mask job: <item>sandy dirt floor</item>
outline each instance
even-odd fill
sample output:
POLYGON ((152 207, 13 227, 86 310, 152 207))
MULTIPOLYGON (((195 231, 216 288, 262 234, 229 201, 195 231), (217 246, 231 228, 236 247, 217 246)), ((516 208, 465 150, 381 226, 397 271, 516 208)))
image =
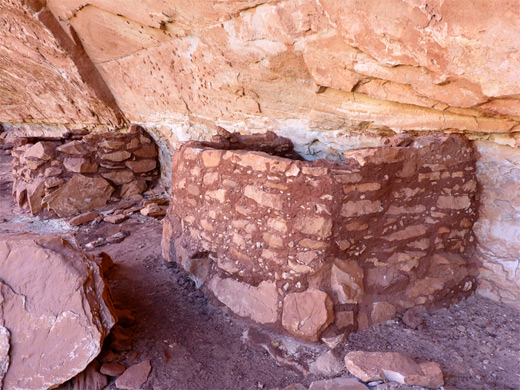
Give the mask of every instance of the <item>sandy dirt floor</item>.
MULTIPOLYGON (((309 374, 309 364, 329 349, 325 346, 300 343, 290 338, 266 333, 251 323, 235 316, 194 286, 187 274, 175 267, 167 267, 162 261, 160 245, 161 235, 161 221, 135 213, 128 220, 118 225, 104 223, 72 228, 63 220, 43 215, 34 217, 16 206, 11 195, 10 157, 0 150, 0 232, 14 232, 67 233, 76 234, 81 247, 99 237, 106 237, 121 231, 128 235, 121 243, 102 246, 91 252, 104 251, 111 256, 115 264, 107 275, 116 307, 130 310, 135 319, 134 323, 120 331, 126 337, 115 353, 114 360, 128 366, 146 359, 151 359, 152 371, 142 390, 184 390, 265 389, 282 388, 292 383, 301 383, 308 386, 312 381, 326 377, 309 374)), ((450 308, 430 313, 419 313, 425 324, 422 330, 411 330, 399 318, 352 335, 333 352, 340 359, 350 350, 404 352, 418 360, 433 360, 439 362, 445 375, 446 389, 482 390, 487 389, 520 389, 520 313, 505 305, 494 302, 479 296, 475 296, 450 308)), ((407 389, 412 388, 392 384, 372 383, 369 388, 381 390, 398 388, 407 389)), ((61 390, 72 389, 72 382, 59 387, 61 390)), ((113 377, 107 389, 116 390, 113 377)), ((345 370, 341 375, 348 376, 345 370)))

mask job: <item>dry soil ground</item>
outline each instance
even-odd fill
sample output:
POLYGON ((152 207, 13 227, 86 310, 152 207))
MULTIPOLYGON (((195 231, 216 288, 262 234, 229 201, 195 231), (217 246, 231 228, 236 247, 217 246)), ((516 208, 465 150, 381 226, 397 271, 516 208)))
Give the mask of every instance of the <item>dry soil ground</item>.
MULTIPOLYGON (((81 246, 99 237, 105 237, 122 230, 129 235, 123 242, 95 249, 109 253, 115 263, 108 276, 116 306, 122 309, 131 309, 136 321, 126 330, 132 342, 127 351, 116 353, 115 360, 128 365, 150 358, 153 369, 143 390, 185 390, 270 389, 296 383, 307 385, 320 377, 308 373, 308 364, 327 351, 327 347, 299 343, 291 339, 265 333, 250 323, 234 316, 196 288, 187 275, 177 268, 166 267, 162 261, 160 248, 161 222, 138 214, 117 226, 102 222, 96 225, 70 228, 65 221, 44 216, 34 217, 16 206, 11 196, 10 157, 0 150, 0 232, 34 231, 44 233, 75 233, 81 246)), ((520 313, 505 305, 475 296, 457 305, 432 313, 422 313, 426 327, 421 330, 410 330, 398 319, 349 336, 345 343, 334 351, 339 359, 350 350, 381 351, 400 351, 420 360, 434 360, 440 363, 445 374, 446 389, 520 389, 520 313)), ((371 388, 392 389, 394 385, 380 384, 371 388)), ((107 389, 116 390, 113 378, 107 389)), ((70 383, 60 389, 73 388, 70 383)))

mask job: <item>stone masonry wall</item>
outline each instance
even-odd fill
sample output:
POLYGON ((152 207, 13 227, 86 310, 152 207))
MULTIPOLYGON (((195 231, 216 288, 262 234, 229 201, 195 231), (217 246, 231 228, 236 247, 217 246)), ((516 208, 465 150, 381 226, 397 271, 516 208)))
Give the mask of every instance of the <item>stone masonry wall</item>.
POLYGON ((157 147, 152 138, 139 126, 132 125, 128 133, 90 133, 80 130, 72 130, 60 138, 20 138, 12 152, 13 158, 12 170, 14 178, 13 192, 19 207, 28 207, 33 214, 39 213, 44 208, 51 210, 61 217, 67 217, 96 208, 104 206, 112 197, 129 199, 146 191, 149 185, 157 179, 159 172, 157 160, 158 152, 157 147))
POLYGON ((199 285, 204 285, 237 314, 263 324, 280 325, 293 335, 316 342, 325 329, 333 333, 362 328, 394 317, 396 313, 420 305, 435 308, 453 303, 474 291, 477 268, 466 255, 472 251, 474 239, 471 232, 478 206, 477 183, 475 179, 475 154, 468 140, 455 136, 424 136, 414 139, 392 139, 389 146, 347 152, 344 164, 321 160, 310 162, 256 151, 240 150, 236 143, 187 142, 174 156, 171 205, 164 222, 163 255, 167 261, 176 261, 192 274, 199 285))

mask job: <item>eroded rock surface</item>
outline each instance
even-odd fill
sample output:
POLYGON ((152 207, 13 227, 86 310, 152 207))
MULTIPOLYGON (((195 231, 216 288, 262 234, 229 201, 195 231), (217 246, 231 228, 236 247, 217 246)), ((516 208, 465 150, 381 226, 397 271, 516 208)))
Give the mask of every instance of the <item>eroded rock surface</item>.
MULTIPOLYGON (((64 382, 81 373, 99 353, 103 342, 115 321, 108 292, 99 267, 95 261, 76 247, 74 243, 58 236, 29 234, 1 234, 0 242, 0 322, 10 333, 9 365, 3 381, 4 389, 46 390, 64 382)), ((0 377, 5 364, 4 352, 5 348, 5 332, 0 332, 0 377)))
POLYGON ((52 124, 78 124, 92 126, 106 125, 114 127, 123 125, 125 120, 105 82, 77 39, 74 33, 63 29, 49 10, 40 1, 4 0, 0 5, 0 59, 2 94, 0 98, 0 122, 21 122, 52 124))

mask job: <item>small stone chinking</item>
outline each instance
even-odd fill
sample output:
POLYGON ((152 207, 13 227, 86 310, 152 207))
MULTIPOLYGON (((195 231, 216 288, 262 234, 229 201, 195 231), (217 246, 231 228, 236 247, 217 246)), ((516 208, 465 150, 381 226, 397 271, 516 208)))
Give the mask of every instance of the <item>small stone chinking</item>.
POLYGON ((12 171, 14 180, 13 193, 19 206, 28 207, 33 214, 37 214, 45 207, 62 217, 68 217, 104 206, 111 197, 126 199, 142 193, 157 180, 159 173, 157 145, 141 126, 133 124, 127 132, 90 133, 85 130, 72 130, 60 138, 18 138, 12 152, 13 160, 12 171))
POLYGON ((318 160, 313 162, 305 161, 294 152, 290 141, 269 132, 263 135, 218 134, 212 142, 187 142, 173 157, 172 198, 164 223, 162 249, 166 261, 176 261, 193 276, 198 285, 208 289, 235 313, 263 324, 271 324, 299 338, 311 341, 338 339, 353 330, 363 329, 417 306, 424 306, 432 309, 449 305, 472 293, 478 268, 465 254, 472 250, 474 241, 472 230, 478 206, 478 188, 475 176, 475 153, 468 139, 454 135, 431 135, 414 138, 398 135, 381 147, 347 151, 343 163, 318 160))

